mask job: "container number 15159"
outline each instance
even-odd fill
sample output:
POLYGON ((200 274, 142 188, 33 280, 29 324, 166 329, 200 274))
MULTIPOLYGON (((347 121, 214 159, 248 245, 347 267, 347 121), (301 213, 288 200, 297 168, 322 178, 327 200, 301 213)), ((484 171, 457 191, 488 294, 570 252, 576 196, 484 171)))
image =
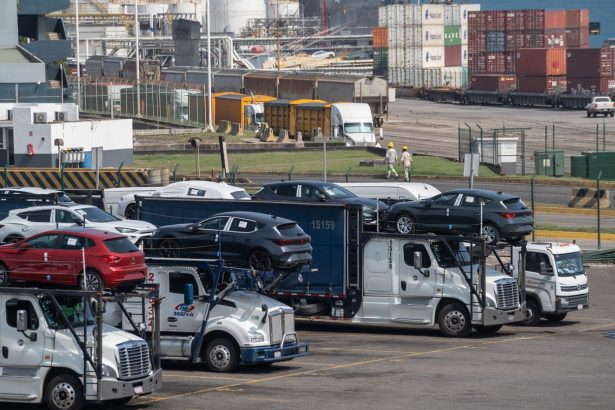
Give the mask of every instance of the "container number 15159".
POLYGON ((315 230, 334 230, 335 228, 335 221, 331 220, 312 220, 311 223, 311 228, 315 230))

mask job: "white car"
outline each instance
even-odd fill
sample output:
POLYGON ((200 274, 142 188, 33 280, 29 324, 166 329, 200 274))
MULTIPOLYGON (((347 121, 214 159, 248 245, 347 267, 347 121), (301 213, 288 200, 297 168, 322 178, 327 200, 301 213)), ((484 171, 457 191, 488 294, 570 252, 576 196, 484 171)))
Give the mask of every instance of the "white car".
POLYGON ((331 58, 335 57, 335 53, 331 51, 329 51, 319 50, 321 51, 317 51, 312 54, 312 57, 323 58, 331 58))
POLYGON ((68 197, 63 191, 54 189, 39 188, 35 187, 9 187, 5 188, 0 188, 0 195, 15 196, 57 196, 57 202, 62 205, 66 205, 68 206, 77 204, 73 200, 68 197))
POLYGON ((117 211, 117 215, 129 219, 137 219, 137 208, 135 199, 135 195, 143 196, 185 198, 231 199, 232 200, 250 200, 251 198, 245 189, 226 184, 209 181, 192 180, 172 183, 153 192, 133 193, 122 196, 118 202, 117 211))
POLYGON ((133 243, 138 244, 145 238, 151 236, 156 227, 155 225, 141 221, 128 221, 120 219, 94 206, 88 205, 78 205, 69 207, 58 205, 51 205, 47 206, 38 206, 22 209, 10 210, 8 216, 0 222, 0 243, 11 243, 42 232, 54 229, 64 229, 79 226, 121 233, 127 236, 133 243))

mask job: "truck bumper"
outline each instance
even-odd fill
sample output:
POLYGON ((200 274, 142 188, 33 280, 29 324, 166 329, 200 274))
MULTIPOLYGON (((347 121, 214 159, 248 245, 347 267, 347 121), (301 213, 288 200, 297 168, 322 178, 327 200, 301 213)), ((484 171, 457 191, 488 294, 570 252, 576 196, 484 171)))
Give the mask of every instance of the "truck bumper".
POLYGON ((293 344, 287 344, 283 346, 278 345, 248 348, 240 348, 241 359, 241 363, 247 365, 252 365, 262 363, 271 363, 291 360, 295 358, 305 356, 308 354, 309 348, 307 343, 297 343, 293 344))
POLYGON ((562 313, 585 309, 589 308, 589 293, 576 295, 566 296, 556 296, 556 313, 562 313))
POLYGON ((500 310, 490 307, 485 307, 483 317, 483 323, 479 324, 486 326, 491 326, 510 323, 520 322, 525 319, 525 303, 518 308, 511 310, 500 310))
POLYGON ((103 379, 101 382, 101 400, 103 401, 128 397, 132 397, 146 395, 162 388, 162 370, 158 369, 146 378, 136 380, 126 381, 111 379, 103 379))

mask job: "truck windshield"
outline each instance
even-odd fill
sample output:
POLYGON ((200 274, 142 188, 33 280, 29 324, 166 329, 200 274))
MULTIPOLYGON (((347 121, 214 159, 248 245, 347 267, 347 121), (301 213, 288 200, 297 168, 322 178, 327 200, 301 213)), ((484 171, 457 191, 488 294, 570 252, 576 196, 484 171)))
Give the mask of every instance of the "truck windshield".
MULTIPOLYGON (((72 327, 83 327, 84 324, 93 325, 94 321, 91 309, 87 306, 84 317, 84 311, 83 298, 75 296, 56 296, 56 299, 64 315, 72 327)), ((68 327, 62 317, 61 313, 56 307, 51 298, 46 296, 40 299, 40 305, 50 328, 57 329, 64 329, 68 327)))
POLYGON ((464 266, 470 264, 470 255, 468 252, 466 247, 460 242, 449 242, 450 249, 452 250, 452 253, 443 241, 436 241, 431 244, 431 249, 440 267, 447 268, 456 267, 459 265, 464 266))
MULTIPOLYGON (((223 291, 234 279, 237 283, 235 289, 238 290, 257 290, 256 282, 250 271, 243 269, 234 269, 230 268, 224 270, 218 284, 216 293, 223 291)), ((206 292, 209 296, 212 286, 213 278, 210 272, 206 270, 199 270, 199 275, 206 292)))
POLYGON ((557 272, 559 277, 567 277, 572 276, 581 275, 585 273, 581 255, 578 251, 573 253, 563 254, 558 254, 554 255, 556 267, 557 272))
POLYGON ((372 123, 345 123, 344 125, 345 133, 349 134, 356 133, 369 133, 373 132, 373 127, 372 123))

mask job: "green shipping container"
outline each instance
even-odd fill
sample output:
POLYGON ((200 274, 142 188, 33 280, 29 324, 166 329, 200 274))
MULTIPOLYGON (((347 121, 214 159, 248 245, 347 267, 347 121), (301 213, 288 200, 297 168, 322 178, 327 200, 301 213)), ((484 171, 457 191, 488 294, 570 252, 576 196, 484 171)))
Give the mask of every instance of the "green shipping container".
POLYGON ((461 45, 461 26, 457 25, 451 26, 444 26, 444 34, 445 46, 450 46, 461 45))
POLYGON ((535 151, 535 175, 556 176, 564 176, 564 151, 551 151, 543 152, 535 151))
POLYGON ((581 155, 583 156, 571 156, 571 177, 588 178, 588 160, 587 156, 581 155))
POLYGON ((592 179, 597 179, 598 176, 602 171, 601 180, 615 180, 615 158, 615 152, 609 151, 607 152, 583 152, 582 154, 587 157, 587 167, 588 173, 587 178, 592 179))

